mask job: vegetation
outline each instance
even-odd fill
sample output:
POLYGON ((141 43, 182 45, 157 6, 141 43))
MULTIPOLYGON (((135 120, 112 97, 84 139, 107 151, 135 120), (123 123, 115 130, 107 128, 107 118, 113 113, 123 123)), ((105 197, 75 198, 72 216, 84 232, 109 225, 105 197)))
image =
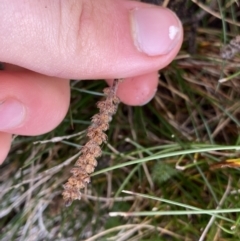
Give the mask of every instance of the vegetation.
POLYGON ((99 81, 71 81, 72 92, 71 109, 62 124, 52 132, 38 137, 15 137, 9 157, 0 168, 1 173, 0 180, 0 240, 6 241, 13 240, 48 240, 69 241, 73 240, 100 241, 104 240, 125 241, 149 240, 176 241, 180 240, 189 241, 236 241, 240 239, 240 213, 239 178, 240 154, 240 81, 239 75, 240 57, 236 52, 231 60, 224 60, 220 54, 222 47, 236 37, 240 25, 237 1, 214 0, 210 1, 181 0, 159 1, 160 4, 167 4, 178 13, 184 24, 185 37, 182 49, 171 65, 161 71, 158 90, 154 99, 144 107, 131 107, 121 104, 109 127, 107 143, 102 145, 103 154, 98 160, 98 165, 91 177, 91 182, 83 192, 81 201, 74 201, 70 207, 65 207, 62 195, 63 185, 69 177, 70 170, 76 161, 81 147, 86 141, 85 133, 90 123, 91 117, 98 112, 96 104, 102 97, 102 91, 106 85, 99 81))

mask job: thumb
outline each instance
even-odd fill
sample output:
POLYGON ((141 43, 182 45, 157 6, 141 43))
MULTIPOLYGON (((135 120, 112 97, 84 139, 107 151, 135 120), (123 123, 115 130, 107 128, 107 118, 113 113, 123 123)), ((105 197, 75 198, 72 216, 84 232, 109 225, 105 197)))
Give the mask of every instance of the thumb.
POLYGON ((180 22, 174 13, 167 9, 138 2, 122 0, 103 0, 99 1, 89 0, 58 0, 54 1, 42 0, 38 1, 24 0, 2 0, 0 11, 1 20, 0 25, 0 61, 11 63, 43 74, 65 78, 79 78, 83 79, 104 78, 123 78, 137 76, 152 72, 164 67, 173 59, 179 50, 182 40, 182 28, 180 22))

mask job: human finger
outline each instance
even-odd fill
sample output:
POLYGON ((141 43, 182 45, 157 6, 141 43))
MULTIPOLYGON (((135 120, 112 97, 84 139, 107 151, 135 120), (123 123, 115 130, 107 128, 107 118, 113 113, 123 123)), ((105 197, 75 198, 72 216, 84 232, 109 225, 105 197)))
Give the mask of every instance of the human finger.
MULTIPOLYGON (((117 94, 121 101, 122 102, 128 105, 133 106, 140 106, 145 104, 149 102, 154 96, 157 90, 157 88, 159 76, 158 72, 152 72, 152 73, 125 79, 121 81, 120 82, 118 86, 117 94)), ((113 80, 107 80, 107 82, 111 85, 113 80)))
POLYGON ((69 106, 70 98, 70 89, 68 80, 54 77, 49 77, 26 70, 21 70, 17 71, 0 71, 0 127, 0 131, 10 133, 25 135, 37 135, 45 133, 53 129, 62 121, 66 114, 69 106))
POLYGON ((1 165, 3 161, 4 161, 7 156, 11 146, 11 139, 12 135, 8 133, 2 132, 0 132, 0 148, 1 146, 0 151, 0 165, 1 165))
POLYGON ((27 0, 23 3, 15 0, 2 0, 0 11, 1 18, 0 25, 0 39, 0 57, 2 61, 14 64, 47 75, 65 78, 85 79, 106 78, 124 78, 137 76, 155 71, 168 65, 176 55, 180 48, 182 41, 182 26, 176 15, 168 9, 142 3, 137 1, 109 0, 96 1, 92 0, 82 0, 50 1, 46 0, 36 1, 27 0))

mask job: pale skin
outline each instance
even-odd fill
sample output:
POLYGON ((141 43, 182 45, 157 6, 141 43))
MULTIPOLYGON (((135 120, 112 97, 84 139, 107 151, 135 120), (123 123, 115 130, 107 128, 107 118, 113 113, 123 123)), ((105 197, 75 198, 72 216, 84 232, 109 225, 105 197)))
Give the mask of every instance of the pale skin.
MULTIPOLYGON (((173 12, 159 7, 154 7, 155 11, 164 17, 164 21, 159 21, 163 29, 165 24, 177 26, 178 36, 165 52, 164 48, 169 44, 165 40, 170 42, 176 32, 171 32, 169 40, 164 34, 160 36, 161 50, 141 49, 141 43, 136 42, 135 29, 132 18, 133 10, 137 9, 136 18, 145 18, 145 12, 141 10, 152 6, 138 2, 122 0, 60 0, 56 1, 42 0, 38 1, 26 0, 2 0, 0 11, 0 61, 5 63, 4 70, 0 72, 0 102, 7 105, 0 104, 0 164, 5 160, 10 149, 12 135, 39 135, 52 130, 62 121, 68 111, 70 96, 69 79, 106 79, 109 84, 113 78, 125 78, 120 85, 117 93, 122 102, 129 105, 143 105, 150 101, 155 94, 158 81, 158 70, 168 65, 176 56, 181 46, 183 37, 181 24, 173 12), (24 106, 24 110, 21 114, 21 121, 17 122, 16 113, 7 109, 15 99, 24 106), (13 126, 6 126, 11 122, 13 126)), ((147 26, 144 31, 148 32, 150 27, 147 26)))

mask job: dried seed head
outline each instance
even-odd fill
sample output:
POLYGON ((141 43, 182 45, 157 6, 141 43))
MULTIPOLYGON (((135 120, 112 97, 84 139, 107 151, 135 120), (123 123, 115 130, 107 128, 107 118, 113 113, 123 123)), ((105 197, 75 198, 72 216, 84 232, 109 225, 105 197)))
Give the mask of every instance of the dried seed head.
POLYGON ((89 138, 91 139, 93 137, 101 134, 102 130, 98 128, 94 125, 91 125, 87 130, 87 136, 91 137, 89 138))
POLYGON ((95 114, 92 118, 92 123, 96 124, 96 126, 98 126, 103 123, 107 123, 110 122, 111 118, 109 115, 102 113, 104 114, 95 114))
POLYGON ((117 106, 111 105, 113 106, 109 107, 107 113, 110 115, 114 115, 115 114, 117 110, 117 106))
POLYGON ((79 175, 77 176, 71 176, 68 180, 68 182, 71 186, 76 187, 79 189, 81 189, 85 187, 85 183, 84 183, 81 176, 79 175), (80 176, 81 178, 79 178, 80 176))
POLYGON ((116 94, 118 80, 114 80, 112 87, 103 89, 105 96, 106 94, 106 99, 97 103, 97 107, 99 108, 99 113, 93 116, 91 122, 92 122, 91 126, 87 130, 87 136, 89 140, 81 149, 81 155, 77 161, 76 161, 75 165, 71 170, 72 175, 64 186, 64 190, 62 194, 67 207, 72 203, 73 200, 81 198, 81 194, 79 190, 85 188, 90 181, 90 175, 93 171, 97 164, 96 158, 102 154, 102 149, 98 146, 107 141, 107 135, 102 131, 106 131, 109 127, 109 123, 112 119, 112 115, 117 111, 117 106, 120 101, 116 94))
POLYGON ((104 87, 103 92, 107 97, 111 92, 111 89, 108 87, 109 88, 105 88, 104 87))
POLYGON ((107 142, 107 134, 106 136, 103 132, 101 135, 102 136, 96 136, 93 138, 91 139, 98 144, 99 145, 100 145, 104 142, 107 142))
MULTIPOLYGON (((90 183, 90 179, 89 175, 85 175, 87 176, 83 177, 84 182, 87 184, 88 184, 90 183)), ((86 185, 85 184, 85 186, 86 186, 86 185)))
POLYGON ((102 142, 106 142, 107 140, 107 136, 106 134, 102 132, 103 131, 99 129, 91 126, 91 127, 88 128, 87 135, 89 138, 90 139, 99 145, 103 144, 102 143, 102 142))
POLYGON ((63 186, 65 190, 70 190, 74 187, 72 185, 67 182, 67 184, 66 182, 63 186))
POLYGON ((106 108, 107 104, 106 101, 99 101, 98 103, 97 101, 97 106, 100 110, 101 112, 101 110, 104 111, 107 107, 106 108))
POLYGON ((89 174, 93 173, 95 169, 95 167, 93 165, 89 164, 87 164, 85 168, 86 172, 89 174))
POLYGON ((109 129, 109 124, 107 123, 102 123, 97 127, 99 128, 103 131, 105 131, 109 129))
POLYGON ((66 207, 71 205, 73 200, 78 200, 76 199, 80 200, 81 198, 81 194, 78 188, 76 187, 70 187, 65 184, 64 186, 63 186, 65 190, 62 192, 63 198, 65 202, 66 207))
POLYGON ((117 105, 120 103, 120 99, 116 96, 114 96, 112 101, 113 101, 114 104, 117 105))
POLYGON ((85 146, 82 147, 81 152, 85 155, 90 154, 90 156, 97 157, 101 156, 102 153, 101 148, 94 142, 90 141, 88 142, 87 142, 85 146))
MULTIPOLYGON (((81 155, 75 164, 75 167, 72 169, 80 167, 82 164, 86 164, 84 165, 90 164, 94 166, 95 168, 97 165, 97 160, 91 155, 92 156, 88 156, 90 157, 86 159, 84 154, 83 156, 82 154, 82 157, 81 155)), ((74 173, 73 171, 72 173, 74 173)))
POLYGON ((71 173, 72 173, 74 177, 75 175, 75 177, 79 175, 82 170, 80 167, 80 165, 78 166, 76 166, 71 169, 70 172, 71 173))
POLYGON ((95 142, 91 140, 92 141, 88 141, 82 149, 84 150, 82 150, 83 154, 86 148, 87 151, 86 152, 91 154, 92 156, 96 158, 97 157, 101 156, 102 152, 101 148, 95 143, 97 142, 95 142))

